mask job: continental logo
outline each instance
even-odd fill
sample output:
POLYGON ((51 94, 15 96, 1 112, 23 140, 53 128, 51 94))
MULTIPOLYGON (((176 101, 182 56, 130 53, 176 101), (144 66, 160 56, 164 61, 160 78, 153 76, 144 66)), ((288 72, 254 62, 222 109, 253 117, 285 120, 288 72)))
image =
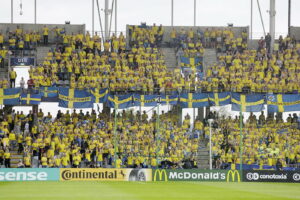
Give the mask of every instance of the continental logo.
POLYGON ((61 169, 60 172, 60 180, 64 181, 81 180, 107 180, 120 181, 124 181, 126 178, 126 173, 121 169, 61 169))
POLYGON ((168 174, 166 170, 165 169, 159 170, 161 169, 156 169, 154 173, 153 180, 154 181, 163 181, 167 182, 168 180, 168 174))
POLYGON ((226 181, 229 182, 240 182, 240 174, 238 170, 230 170, 227 172, 227 176, 226 181))

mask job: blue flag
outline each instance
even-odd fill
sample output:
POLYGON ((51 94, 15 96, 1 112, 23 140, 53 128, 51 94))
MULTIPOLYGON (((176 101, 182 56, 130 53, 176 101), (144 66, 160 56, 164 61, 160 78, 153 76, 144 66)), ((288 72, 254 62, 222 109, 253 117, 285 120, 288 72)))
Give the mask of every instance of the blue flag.
POLYGON ((21 97, 21 104, 26 105, 39 105, 41 102, 41 94, 22 94, 21 97))
POLYGON ((160 103, 163 105, 176 105, 178 102, 178 95, 162 95, 160 99, 160 103))
POLYGON ((207 94, 199 93, 189 93, 187 94, 181 94, 180 97, 180 103, 181 107, 186 108, 193 108, 204 107, 209 106, 208 97, 208 95, 207 94))
POLYGON ((91 94, 87 91, 85 90, 81 90, 65 88, 59 88, 59 107, 70 108, 92 108, 93 106, 91 94))
POLYGON ((123 109, 133 106, 132 99, 132 95, 130 94, 126 94, 128 95, 109 95, 108 98, 108 107, 113 108, 119 109, 123 109))
POLYGON ((195 67, 200 70, 202 69, 202 61, 203 59, 199 57, 194 57, 190 58, 188 57, 182 56, 180 57, 181 63, 181 67, 195 67))
POLYGON ((259 112, 263 110, 264 108, 264 104, 265 100, 264 99, 264 95, 260 94, 251 94, 247 95, 236 93, 232 93, 231 101, 232 103, 232 111, 252 112, 259 112))
POLYGON ((58 97, 58 88, 56 87, 41 87, 40 86, 39 91, 43 98, 44 97, 49 97, 51 98, 58 97))
POLYGON ((268 97, 267 98, 268 112, 283 112, 300 111, 300 95, 298 94, 278 94, 276 95, 270 94, 266 96, 268 97))
POLYGON ((92 99, 94 103, 103 103, 107 101, 108 93, 108 89, 100 89, 94 88, 94 90, 93 88, 91 92, 92 96, 92 99))
POLYGON ((222 92, 220 93, 211 93, 207 94, 209 95, 209 102, 211 106, 222 106, 227 105, 231 103, 231 96, 230 92, 222 92))
POLYGON ((20 92, 21 92, 20 88, 13 88, 9 89, 0 89, 0 104, 3 105, 17 105, 19 104, 20 96, 20 92))
POLYGON ((144 107, 151 106, 156 106, 158 101, 158 95, 146 95, 134 94, 133 98, 134 104, 134 106, 140 106, 144 107))

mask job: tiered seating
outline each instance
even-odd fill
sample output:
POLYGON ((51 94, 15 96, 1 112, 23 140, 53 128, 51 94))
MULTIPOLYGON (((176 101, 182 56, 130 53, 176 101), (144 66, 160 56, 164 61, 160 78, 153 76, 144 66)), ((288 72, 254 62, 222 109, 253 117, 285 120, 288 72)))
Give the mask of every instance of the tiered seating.
MULTIPOLYGON (((300 148, 299 143, 300 137, 297 121, 297 115, 288 118, 286 123, 278 115, 275 121, 271 116, 266 119, 262 113, 257 120, 254 115, 251 114, 248 120, 243 126, 243 158, 243 164, 251 165, 255 168, 267 169, 278 165, 282 167, 287 167, 287 164, 295 164, 300 163, 300 148)), ((213 147, 212 150, 215 167, 220 168, 226 168, 230 166, 230 164, 240 164, 240 123, 238 118, 234 119, 230 118, 222 118, 215 121, 216 125, 213 129, 212 140, 213 147)), ((209 132, 209 127, 205 127, 205 133, 208 138, 209 132)))
POLYGON ((26 167, 94 167, 107 167, 111 165, 117 164, 117 167, 155 167, 158 165, 182 167, 184 160, 193 161, 197 152, 199 136, 189 131, 189 117, 185 119, 183 126, 177 126, 178 119, 176 113, 163 113, 159 116, 160 120, 160 127, 158 131, 157 126, 157 115, 154 111, 152 118, 148 120, 148 115, 144 112, 135 114, 131 111, 125 111, 117 116, 117 123, 116 127, 117 135, 114 135, 114 123, 106 114, 102 113, 97 114, 94 110, 85 114, 81 112, 65 113, 58 112, 56 117, 50 115, 46 115, 40 110, 38 114, 39 126, 34 125, 31 112, 27 116, 22 113, 16 113, 7 115, 5 120, 1 123, 0 134, 1 147, 0 154, 1 161, 6 160, 10 158, 9 150, 16 149, 24 154, 24 163, 26 167), (113 162, 116 157, 116 163, 113 162))
POLYGON ((124 92, 131 91, 146 92, 153 93, 156 88, 163 88, 166 84, 166 80, 172 79, 167 73, 166 67, 164 63, 163 57, 157 47, 147 45, 143 39, 139 40, 139 36, 136 41, 145 45, 134 45, 130 51, 125 51, 125 40, 123 34, 118 37, 113 36, 110 41, 105 41, 104 46, 104 52, 101 48, 100 38, 97 36, 91 38, 88 33, 85 37, 80 34, 73 37, 66 35, 64 39, 64 46, 49 52, 44 62, 39 67, 30 70, 31 77, 34 79, 35 87, 43 86, 62 85, 68 85, 72 88, 108 88, 113 92, 124 92))
POLYGON ((219 63, 212 66, 207 70, 206 76, 206 80, 201 82, 200 84, 203 89, 207 91, 227 91, 242 92, 243 90, 247 91, 256 92, 289 93, 296 93, 300 90, 299 86, 300 81, 299 70, 300 70, 298 62, 299 53, 296 46, 292 46, 288 45, 287 48, 284 48, 280 51, 275 51, 272 55, 268 55, 266 49, 264 48, 258 51, 256 50, 246 50, 241 53, 238 52, 234 53, 228 53, 219 56, 219 63))

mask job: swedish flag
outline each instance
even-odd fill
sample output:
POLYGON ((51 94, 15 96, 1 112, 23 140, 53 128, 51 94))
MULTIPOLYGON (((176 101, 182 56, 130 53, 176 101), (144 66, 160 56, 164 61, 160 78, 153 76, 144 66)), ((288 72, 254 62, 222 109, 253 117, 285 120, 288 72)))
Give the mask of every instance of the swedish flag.
POLYGON ((59 88, 59 105, 60 107, 69 108, 91 108, 93 107, 92 98, 90 92, 89 92, 85 90, 81 90, 66 88, 59 88))
POLYGON ((42 96, 43 97, 47 97, 45 98, 49 97, 51 98, 58 97, 58 88, 56 87, 41 87, 40 86, 39 91, 42 96))
POLYGON ((264 101, 265 103, 264 95, 260 94, 251 94, 247 95, 236 93, 232 93, 231 101, 232 103, 232 109, 233 111, 252 112, 259 112, 263 110, 264 108, 264 101))
POLYGON ((132 99, 132 95, 130 94, 126 94, 128 95, 108 95, 108 107, 118 109, 123 109, 133 106, 132 99))
POLYGON ((180 97, 180 103, 181 107, 186 108, 191 108, 204 107, 209 106, 208 97, 208 95, 207 94, 197 93, 189 93, 187 94, 181 94, 180 97))
POLYGON ((133 98, 134 104, 134 106, 140 106, 144 107, 151 106, 156 106, 158 101, 158 95, 146 95, 134 94, 133 98))
POLYGON ((0 89, 0 105, 17 105, 19 104, 20 96, 20 90, 21 92, 20 88, 12 88, 10 89, 0 89))
POLYGON ((93 88, 91 92, 92 96, 92 99, 94 103, 103 103, 107 101, 108 93, 108 89, 100 89, 94 88, 94 90, 93 88))
POLYGON ((26 105, 39 105, 41 102, 41 94, 22 94, 21 97, 21 104, 26 105))
POLYGON ((196 67, 199 68, 197 67, 201 65, 201 63, 202 59, 198 57, 193 57, 191 58, 182 56, 181 58, 180 56, 181 63, 181 67, 196 67))
POLYGON ((178 102, 178 95, 162 95, 160 101, 162 105, 176 105, 178 102))
POLYGON ((279 94, 275 95, 271 94, 273 95, 267 95, 267 100, 268 112, 283 112, 300 111, 300 95, 298 94, 279 94))
POLYGON ((222 106, 227 105, 231 103, 231 96, 230 92, 222 92, 220 93, 211 93, 207 94, 209 95, 209 102, 211 106, 222 106))

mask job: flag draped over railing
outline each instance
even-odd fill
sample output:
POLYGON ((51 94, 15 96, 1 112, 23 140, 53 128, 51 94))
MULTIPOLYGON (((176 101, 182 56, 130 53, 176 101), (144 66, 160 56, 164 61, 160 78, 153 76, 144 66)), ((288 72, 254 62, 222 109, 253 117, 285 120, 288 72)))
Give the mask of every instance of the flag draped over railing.
POLYGON ((159 99, 158 100, 158 95, 146 95, 134 94, 133 96, 133 100, 134 106, 150 107, 155 106, 156 106, 159 99))
POLYGON ((232 109, 233 111, 252 112, 258 112, 263 110, 265 101, 264 99, 264 95, 260 94, 252 94, 248 95, 236 93, 232 93, 231 97, 232 109))
POLYGON ((132 99, 132 95, 130 94, 126 94, 128 95, 109 95, 108 98, 108 107, 113 108, 120 109, 124 109, 130 107, 134 106, 133 105, 132 99))
POLYGON ((108 93, 108 89, 99 89, 95 88, 91 90, 92 98, 93 102, 96 103, 103 103, 107 101, 108 93))
POLYGON ((0 92, 0 105, 17 105, 19 104, 20 96, 20 92, 21 92, 20 88, 3 89, 1 87, 0 92))
POLYGON ((209 106, 208 98, 208 94, 202 93, 189 93, 185 94, 181 94, 180 96, 180 100, 179 104, 184 108, 193 108, 204 107, 209 106))
POLYGON ((207 94, 209 95, 209 101, 211 106, 222 106, 227 105, 231 103, 231 93, 229 92, 222 92, 220 93, 211 93, 207 94))
POLYGON ((90 92, 89 92, 85 90, 81 90, 66 88, 60 88, 58 98, 59 96, 59 105, 60 107, 69 108, 91 108, 93 107, 92 98, 90 92))
POLYGON ((179 105, 183 108, 195 108, 211 106, 219 106, 232 105, 232 111, 253 112, 258 112, 263 110, 266 103, 268 107, 268 112, 285 112, 300 111, 300 94, 256 94, 258 93, 246 94, 229 92, 211 93, 193 93, 169 94, 171 95, 163 94, 143 94, 133 93, 120 95, 118 94, 111 94, 108 88, 104 89, 98 89, 94 88, 87 90, 83 90, 60 87, 42 87, 36 90, 38 93, 29 94, 25 93, 21 94, 21 88, 0 89, 0 105, 36 105, 42 102, 47 102, 49 98, 53 101, 58 101, 60 107, 69 108, 92 108, 94 103, 106 103, 109 107, 122 109, 134 106, 142 106, 142 107, 162 105, 179 105))
POLYGON ((26 105, 39 105, 41 102, 41 94, 22 94, 21 97, 21 104, 26 105))
POLYGON ((278 94, 276 95, 272 94, 268 94, 267 97, 268 112, 283 112, 300 111, 300 95, 298 94, 278 94))

